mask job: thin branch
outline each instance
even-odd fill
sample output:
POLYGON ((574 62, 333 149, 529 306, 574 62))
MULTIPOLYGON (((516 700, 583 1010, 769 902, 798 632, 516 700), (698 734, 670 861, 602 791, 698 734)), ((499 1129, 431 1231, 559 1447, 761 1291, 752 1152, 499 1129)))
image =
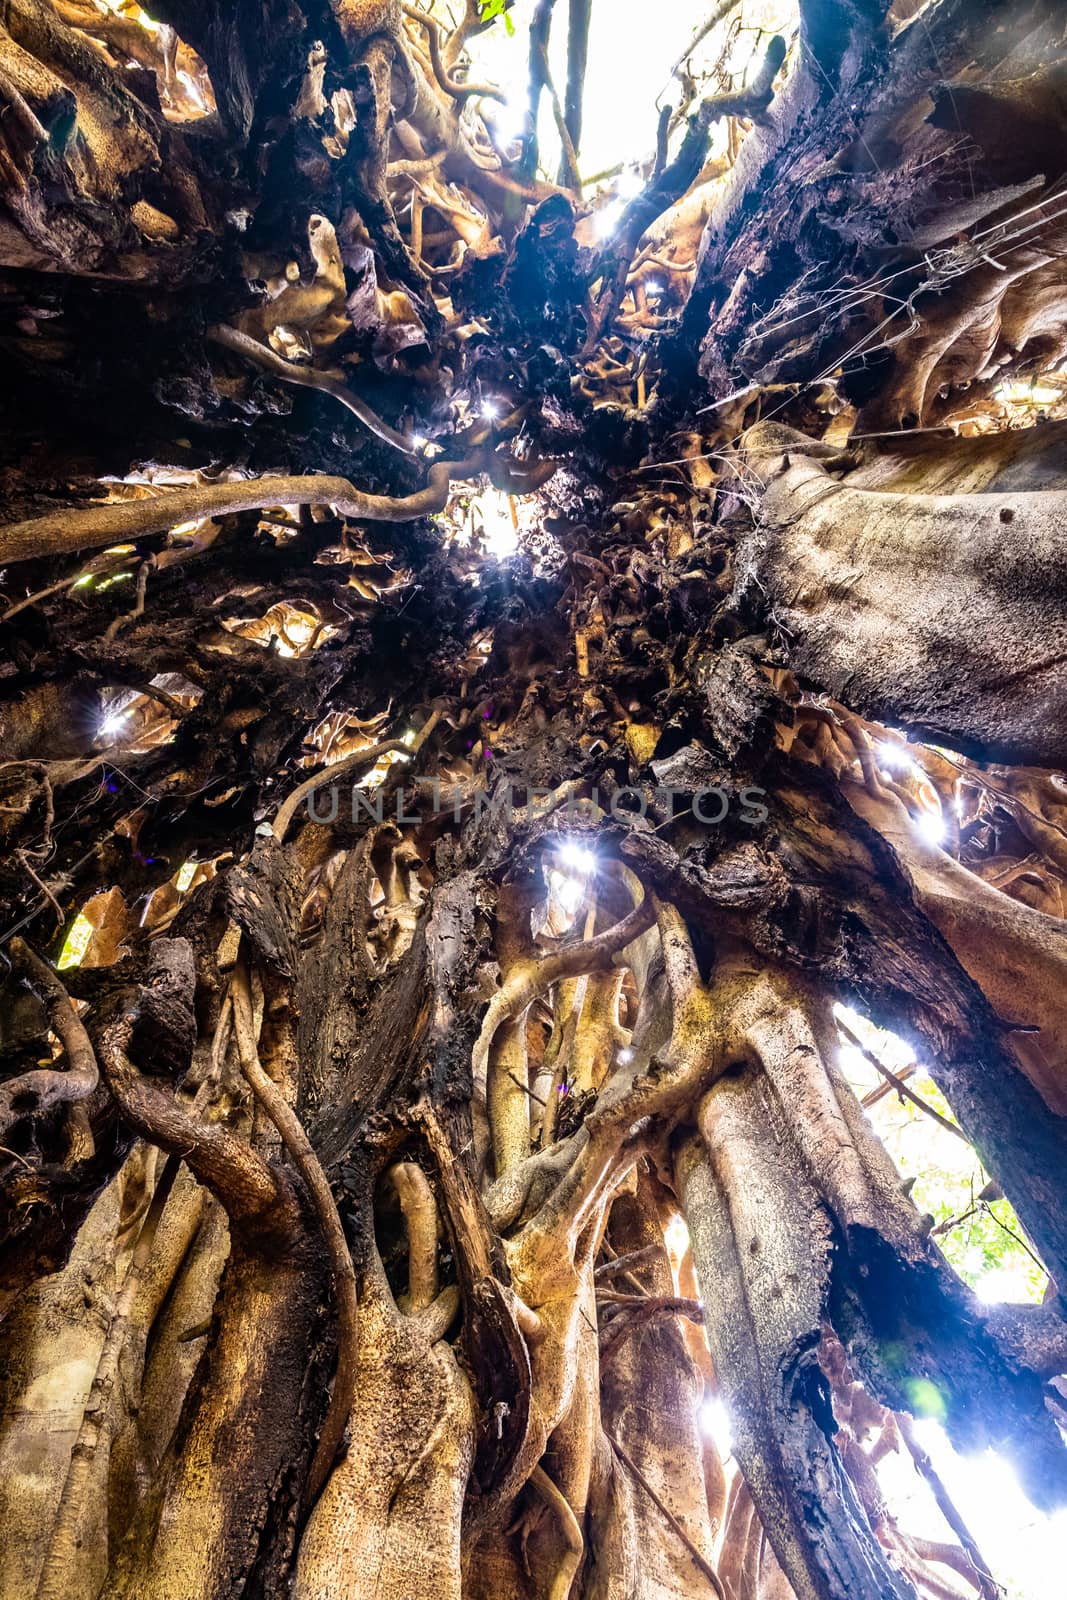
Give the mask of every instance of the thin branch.
POLYGON ((598 1280, 615 1276, 619 1274, 629 1274, 633 1267, 647 1264, 661 1255, 662 1246, 656 1243, 614 1258, 595 1268, 594 1278, 598 1280))
POLYGON ((601 1371, 610 1363, 626 1341, 637 1331, 649 1323, 662 1317, 682 1316, 702 1327, 704 1323, 704 1308, 699 1301, 677 1296, 627 1295, 598 1290, 597 1302, 620 1307, 619 1313, 607 1325, 603 1333, 600 1351, 601 1371))
POLYGON ((75 573, 30 594, 20 601, 12 604, 0 614, 0 623, 7 622, 24 610, 44 600, 65 589, 71 589, 78 583, 80 574, 75 573))
POLYGON ((966 1552, 974 1568, 983 1600, 999 1600, 1000 1591, 974 1538, 947 1491, 929 1456, 916 1437, 912 1418, 906 1414, 897 1413, 896 1419, 901 1435, 918 1471, 928 1484, 942 1513, 966 1552))
POLYGON ((988 1202, 983 1201, 982 1206, 986 1213, 991 1219, 1012 1241, 1026 1252, 1041 1272, 1047 1275, 1047 1270, 1044 1263, 1028 1243, 997 1216, 988 1202))
MULTIPOLYGON (((597 1303, 624 1308, 631 1311, 654 1307, 687 1317, 691 1320, 702 1323, 704 1319, 703 1302, 689 1297, 655 1295, 644 1291, 630 1293, 597 1287, 596 1293, 597 1303)), ((658 1252, 660 1247, 654 1245, 653 1250, 658 1252)))
MULTIPOLYGON (((565 124, 575 173, 577 173, 577 156, 580 149, 582 128, 584 87, 587 67, 592 0, 569 0, 567 60, 567 78, 565 94, 565 124)), ((557 181, 562 184, 567 181, 569 160, 565 148, 557 181)))
MULTIPOLYGON (((155 557, 151 555, 146 559, 140 562, 138 568, 134 607, 128 612, 116 617, 108 626, 104 634, 105 642, 111 642, 127 624, 141 617, 144 612, 149 571, 155 564, 155 557)), ((173 703, 180 706, 180 702, 173 703)))
POLYGON ((52 907, 55 914, 57 927, 61 926, 65 920, 64 913, 53 891, 45 881, 40 877, 29 859, 30 852, 24 849, 17 849, 14 854, 19 863, 40 893, 52 907))
POLYGON ((724 20, 739 4, 741 0, 718 0, 708 17, 700 27, 670 69, 670 76, 676 76, 686 60, 720 22, 724 20))
POLYGON ((32 1070, 0 1084, 0 1135, 24 1116, 41 1114, 57 1104, 83 1102, 96 1090, 99 1080, 96 1056, 84 1027, 56 973, 20 939, 11 941, 12 963, 26 974, 33 985, 44 993, 51 1027, 59 1037, 65 1051, 68 1065, 65 1071, 46 1068, 32 1070))
POLYGON ((720 1600, 726 1600, 726 1595, 714 1569, 697 1547, 683 1526, 660 1497, 623 1446, 613 1434, 606 1431, 606 1436, 612 1449, 628 1470, 645 1491, 685 1546, 692 1559, 720 1600))
POLYGON ((836 1024, 840 1030, 897 1093, 971 1148, 970 1140, 962 1129, 920 1098, 900 1077, 880 1061, 843 1018, 835 1018, 836 1024))
POLYGON ((532 1090, 528 1085, 524 1084, 514 1072, 509 1071, 507 1075, 516 1086, 531 1099, 543 1107, 546 1107, 547 1103, 543 1098, 532 1090))
POLYGON ((444 510, 453 478, 471 478, 487 468, 483 453, 460 462, 437 462, 429 469, 427 485, 406 496, 380 496, 359 491, 347 478, 312 474, 301 476, 269 476, 234 482, 183 486, 156 497, 61 510, 36 518, 0 526, 0 562, 17 562, 125 542, 166 531, 184 522, 272 506, 333 505, 340 516, 399 524, 444 510))
POLYGON ((208 329, 208 338, 228 349, 255 362, 265 370, 284 381, 328 394, 341 403, 381 440, 408 455, 418 454, 418 448, 412 437, 404 437, 388 424, 365 402, 350 390, 339 375, 288 362, 262 341, 221 323, 208 329))
MULTIPOLYGON (((893 1092, 893 1085, 884 1079, 862 1096, 861 1104, 865 1110, 876 1104, 893 1092)), ((917 1063, 903 1065, 898 1075, 901 1080, 905 1081, 918 1070, 917 1063)))
POLYGON ((422 727, 413 743, 409 744, 402 740, 391 740, 356 752, 306 779, 285 801, 279 809, 272 830, 275 840, 281 842, 301 803, 327 782, 333 783, 345 777, 371 770, 383 756, 394 753, 414 757, 424 745, 440 719, 440 712, 433 712, 422 727))
POLYGON ((403 9, 406 16, 425 27, 428 35, 431 64, 438 83, 447 94, 461 102, 471 97, 490 98, 506 104, 507 94, 497 87, 489 84, 470 83, 453 79, 442 55, 442 26, 435 17, 410 5, 404 5, 403 9))

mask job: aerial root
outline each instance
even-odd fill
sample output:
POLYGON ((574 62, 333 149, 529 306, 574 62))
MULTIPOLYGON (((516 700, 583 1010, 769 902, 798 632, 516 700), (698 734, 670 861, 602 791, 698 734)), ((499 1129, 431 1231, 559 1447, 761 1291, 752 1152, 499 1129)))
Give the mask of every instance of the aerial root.
POLYGON ((96 1056, 88 1035, 61 981, 50 966, 32 951, 20 937, 11 941, 11 953, 15 964, 44 995, 51 1025, 63 1045, 67 1059, 67 1069, 62 1071, 45 1068, 29 1071, 0 1084, 0 1136, 6 1135, 9 1129, 23 1117, 39 1115, 57 1105, 66 1103, 71 1109, 88 1099, 96 1090, 99 1078, 96 1056))
POLYGON ((242 1071, 278 1131, 309 1192, 323 1234, 333 1272, 338 1321, 337 1364, 327 1413, 323 1422, 305 1490, 305 1503, 313 1504, 323 1486, 335 1458, 350 1416, 355 1389, 357 1362, 358 1303, 354 1272, 348 1245, 333 1196, 320 1163, 296 1113, 263 1068, 257 1048, 248 973, 240 963, 234 969, 230 985, 234 1029, 242 1071))

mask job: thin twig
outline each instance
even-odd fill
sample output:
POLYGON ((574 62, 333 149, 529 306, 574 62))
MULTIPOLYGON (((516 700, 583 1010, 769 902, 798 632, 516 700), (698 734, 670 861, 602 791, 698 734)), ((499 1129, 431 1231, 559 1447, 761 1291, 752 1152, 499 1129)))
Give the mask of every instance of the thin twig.
POLYGON ((681 1523, 660 1497, 617 1438, 611 1432, 605 1431, 608 1442, 615 1453, 642 1487, 681 1540, 697 1567, 706 1578, 720 1600, 726 1600, 725 1591, 714 1569, 697 1547, 681 1523))
POLYGON ((718 0, 709 16, 697 31, 670 69, 670 77, 676 76, 685 61, 719 23, 724 20, 739 3, 739 0, 718 0))
POLYGON ((311 388, 330 395, 348 409, 377 437, 409 456, 419 451, 412 437, 404 437, 389 425, 336 375, 287 361, 264 343, 236 329, 221 324, 210 327, 207 336, 217 343, 255 362, 276 377, 299 386, 311 388))
POLYGON ((662 1247, 658 1244, 653 1244, 607 1261, 594 1269, 594 1279, 609 1278, 621 1273, 628 1273, 633 1266, 645 1264, 660 1255, 662 1247))
POLYGON ((410 758, 418 753, 440 720, 440 713, 436 711, 431 714, 413 742, 409 744, 403 740, 393 740, 358 751, 307 779, 288 797, 279 809, 272 831, 275 839, 281 842, 302 801, 328 782, 334 782, 363 769, 371 770, 384 755, 401 754, 410 758))
POLYGON ((1029 1245, 1024 1238, 1017 1234, 997 1216, 988 1202, 982 1201, 981 1206, 995 1223, 1010 1239, 1027 1253, 1042 1273, 1047 1275, 1047 1270, 1044 1263, 1029 1245))
POLYGON ((0 1145, 0 1153, 9 1156, 23 1165, 31 1174, 35 1174, 36 1170, 30 1162, 22 1155, 6 1146, 0 1145))
POLYGON ((139 563, 138 570, 135 600, 132 610, 117 617, 111 622, 105 631, 104 638, 106 642, 111 642, 126 625, 142 616, 144 611, 148 576, 150 570, 155 564, 155 557, 151 555, 139 563))
POLYGON ((528 1097, 544 1108, 547 1104, 545 1100, 534 1091, 527 1085, 523 1084, 521 1080, 514 1072, 509 1071, 507 1075, 528 1097))
POLYGON ((974 1568, 983 1600, 999 1600, 1000 1588, 994 1580, 974 1538, 948 1493, 928 1454, 915 1436, 913 1420, 906 1414, 897 1414, 896 1420, 902 1437, 918 1471, 928 1484, 942 1513, 966 1552, 974 1568))
POLYGON ((441 26, 437 19, 427 13, 405 4, 403 8, 405 15, 426 28, 429 41, 430 58, 435 76, 441 88, 450 96, 462 101, 470 97, 490 98, 506 104, 507 95, 498 87, 488 84, 462 82, 451 77, 442 55, 441 26))
POLYGON ((843 1018, 836 1018, 837 1026, 868 1061, 900 1096, 910 1102, 945 1129, 970 1147, 971 1143, 964 1131, 923 1100, 896 1074, 880 1061, 843 1018))
POLYGON ((56 917, 57 926, 61 926, 65 919, 65 915, 55 895, 49 886, 41 879, 28 859, 28 851, 19 848, 15 853, 20 864, 41 894, 52 907, 56 917))
POLYGON ((704 1311, 701 1302, 677 1296, 658 1296, 645 1293, 630 1295, 602 1290, 597 1290, 597 1303, 619 1307, 618 1314, 607 1324, 603 1333, 600 1351, 601 1371, 607 1367, 627 1340, 636 1332, 658 1318, 683 1316, 700 1326, 704 1324, 704 1311))
POLYGON ((24 599, 9 606, 0 616, 0 623, 9 621, 22 611, 55 594, 64 589, 72 589, 79 580, 79 573, 71 577, 66 577, 28 595, 24 599))

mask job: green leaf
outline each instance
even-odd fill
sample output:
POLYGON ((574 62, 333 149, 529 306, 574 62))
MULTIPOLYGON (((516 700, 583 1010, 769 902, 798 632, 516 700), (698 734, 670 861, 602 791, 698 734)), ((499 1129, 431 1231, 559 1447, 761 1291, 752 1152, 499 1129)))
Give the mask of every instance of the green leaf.
POLYGON ((480 17, 483 22, 490 22, 498 16, 503 17, 506 30, 509 35, 514 35, 515 31, 514 24, 506 7, 508 0, 479 0, 480 17))

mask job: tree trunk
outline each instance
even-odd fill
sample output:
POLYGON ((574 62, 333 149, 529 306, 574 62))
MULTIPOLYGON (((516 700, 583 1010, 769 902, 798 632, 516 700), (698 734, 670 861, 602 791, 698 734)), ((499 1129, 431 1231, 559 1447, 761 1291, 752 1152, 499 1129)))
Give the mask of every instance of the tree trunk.
MULTIPOLYGON (((0 24, 0 313, 6 362, 0 588, 0 1318, 0 1590, 10 1600, 912 1600, 993 1599, 1008 1582, 937 1472, 935 1439, 1005 1459, 1039 1513, 1067 1502, 1067 1015, 1067 690, 1063 230, 1064 22, 1052 0, 806 0, 774 36, 745 0, 695 20, 665 87, 649 83, 646 157, 596 186, 579 181, 580 136, 596 116, 590 0, 571 0, 567 82, 551 82, 548 5, 329 0, 132 4, 11 0, 0 24), (552 104, 558 133, 508 139, 506 96, 486 78, 498 44, 529 64, 528 105, 552 104), (917 1516, 882 1466, 915 1462, 917 1516), (1001 1278, 1024 1284, 1029 1303, 986 1303, 1001 1278)), ((617 6, 611 25, 651 62, 661 24, 617 6)))

